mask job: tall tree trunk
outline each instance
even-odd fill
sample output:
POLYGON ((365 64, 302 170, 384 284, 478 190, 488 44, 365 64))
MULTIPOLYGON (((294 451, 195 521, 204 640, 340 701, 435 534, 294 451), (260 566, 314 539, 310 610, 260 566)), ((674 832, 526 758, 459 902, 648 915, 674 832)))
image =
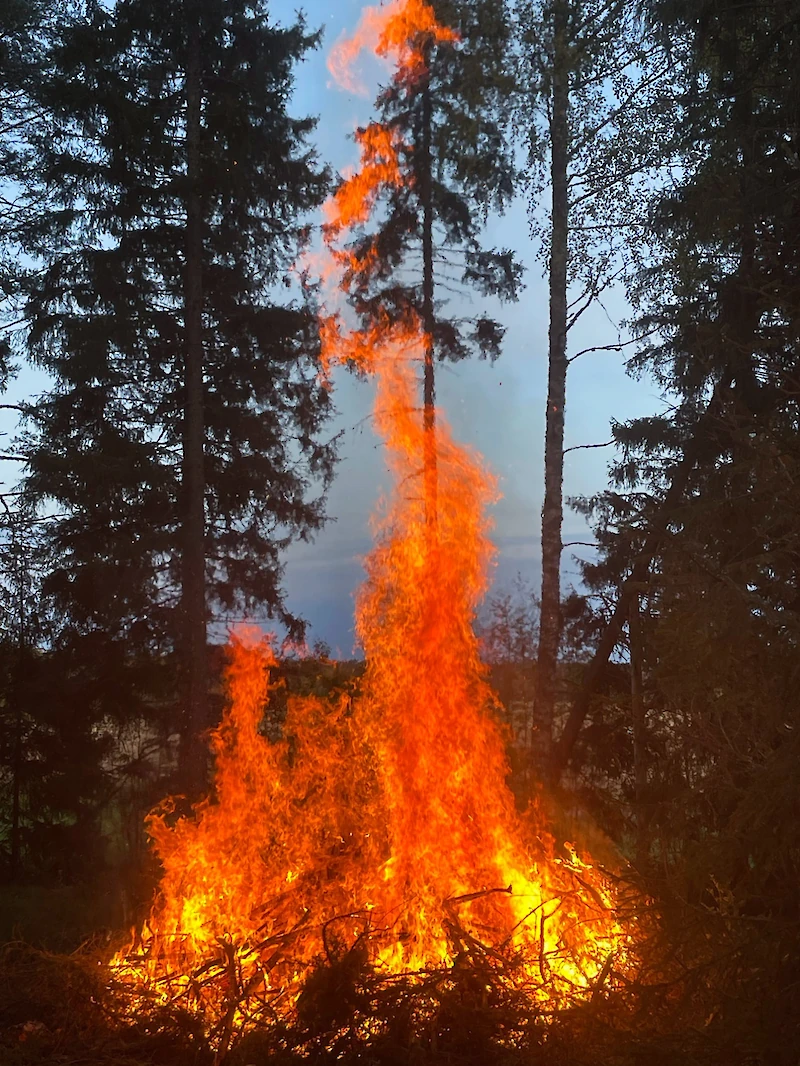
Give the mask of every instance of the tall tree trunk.
POLYGON ((183 670, 185 683, 181 756, 183 781, 190 793, 202 788, 204 781, 204 754, 200 734, 208 725, 207 647, 206 642, 204 463, 204 385, 202 240, 203 226, 201 191, 201 90, 200 35, 196 5, 188 4, 191 21, 186 77, 187 220, 186 225, 185 315, 185 361, 184 366, 185 406, 183 426, 183 531, 182 610, 184 650, 183 670))
POLYGON ((569 60, 567 34, 567 0, 557 0, 553 9, 554 42, 551 134, 552 227, 549 272, 550 323, 549 328, 549 364, 545 451, 545 487, 542 514, 541 548, 542 554, 541 614, 538 654, 536 713, 539 726, 552 736, 556 696, 558 655, 562 628, 560 574, 562 547, 564 428, 567 363, 566 347, 567 335, 568 195, 569 109, 569 60))
POLYGON ((630 643, 631 698, 633 745, 636 822, 636 860, 641 865, 646 859, 648 850, 647 845, 647 824, 648 820, 645 808, 645 799, 647 787, 647 767, 645 755, 646 743, 646 714, 643 693, 643 652, 640 610, 640 598, 637 591, 631 598, 628 624, 630 643))
POLYGON ((18 639, 17 660, 13 688, 14 710, 14 729, 12 763, 12 792, 10 836, 10 870, 12 882, 16 882, 21 875, 22 865, 21 796, 23 757, 23 712, 22 707, 26 657, 27 637, 25 623, 25 585, 22 560, 18 554, 18 639))
POLYGON ((20 684, 15 684, 15 703, 12 780, 12 801, 10 835, 10 870, 12 882, 16 882, 20 877, 22 862, 21 831, 21 787, 23 746, 22 741, 22 712, 20 702, 21 695, 20 684))
MULTIPOLYGON (((430 533, 435 533, 438 513, 438 471, 436 435, 434 347, 434 324, 433 224, 432 137, 432 106, 430 80, 428 79, 422 91, 422 146, 421 193, 423 213, 422 245, 423 257, 423 326, 426 337, 424 358, 423 402, 424 458, 424 493, 426 524, 430 533)), ((426 59, 430 62, 430 48, 426 59)))

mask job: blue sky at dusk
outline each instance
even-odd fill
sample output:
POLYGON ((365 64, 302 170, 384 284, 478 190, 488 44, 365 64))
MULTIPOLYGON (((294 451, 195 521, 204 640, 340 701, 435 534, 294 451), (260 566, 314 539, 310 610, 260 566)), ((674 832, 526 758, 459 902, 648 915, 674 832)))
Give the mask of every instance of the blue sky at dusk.
MULTIPOLYGON (((547 373, 547 290, 536 248, 529 235, 528 205, 521 198, 503 218, 491 218, 485 235, 488 246, 512 248, 526 268, 526 286, 517 305, 490 308, 507 329, 503 355, 495 365, 476 360, 437 368, 437 398, 457 438, 479 450, 499 479, 502 498, 494 509, 495 539, 499 552, 495 576, 496 588, 511 584, 518 572, 538 586, 540 519, 543 484, 544 417, 547 373)), ((322 639, 342 658, 353 654, 353 596, 362 576, 360 560, 371 546, 369 519, 378 498, 391 488, 381 447, 371 430, 372 385, 342 371, 335 375, 334 393, 337 415, 328 432, 341 435, 340 460, 328 501, 329 524, 312 544, 296 544, 287 555, 284 581, 290 608, 310 621, 309 643, 322 639)), ((355 29, 363 6, 355 0, 307 0, 303 6, 309 28, 324 28, 323 46, 297 68, 291 112, 320 118, 314 141, 320 158, 339 171, 357 162, 352 130, 369 121, 375 89, 388 70, 374 60, 363 64, 363 77, 372 86, 366 98, 336 89, 325 65, 326 54, 339 36, 355 29)), ((656 385, 627 378, 619 354, 600 352, 575 361, 568 382, 566 446, 608 441, 609 423, 662 409, 656 385)), ((570 335, 570 351, 616 342, 618 334, 612 322, 626 317, 626 307, 620 294, 612 294, 604 305, 585 315, 570 335)), ((565 496, 590 494, 604 487, 610 448, 568 453, 565 475, 565 496)), ((45 374, 24 367, 1 401, 8 405, 34 396, 48 387, 45 374)), ((582 520, 568 511, 565 516, 564 541, 588 540, 582 520)), ((271 9, 277 21, 293 23, 298 5, 292 0, 275 0, 271 9)), ((0 444, 10 444, 15 430, 13 414, 0 410, 0 444)), ((564 555, 564 582, 577 581, 576 567, 569 548, 564 555)), ((7 488, 14 477, 8 463, 0 474, 7 488)), ((588 548, 574 549, 585 556, 588 548)))
MULTIPOLYGON (((476 360, 438 368, 437 398, 458 438, 480 450, 499 479, 502 498, 494 509, 495 539, 499 552, 495 578, 496 586, 509 585, 518 572, 538 585, 540 520, 543 485, 544 418, 547 372, 547 291, 537 250, 529 236, 528 206, 522 198, 504 217, 491 219, 486 234, 488 245, 513 248, 527 268, 525 289, 517 305, 495 307, 492 312, 507 328, 503 355, 495 365, 476 360)), ((298 545, 289 552, 285 580, 291 606, 311 622, 310 640, 322 639, 345 658, 353 651, 353 594, 361 577, 360 559, 370 547, 369 516, 378 497, 390 484, 379 443, 369 428, 372 387, 342 372, 335 377, 336 426, 343 434, 337 477, 330 494, 328 510, 333 520, 312 545, 298 545)), ((363 6, 353 0, 309 0, 302 6, 310 27, 325 27, 322 48, 299 67, 292 105, 294 113, 320 116, 316 140, 321 157, 339 170, 357 161, 351 131, 370 120, 373 91, 366 98, 338 90, 326 69, 325 56, 338 37, 356 27, 363 6)), ((568 383, 566 446, 608 441, 610 419, 623 420, 661 408, 655 385, 627 378, 618 354, 601 353, 584 356, 573 364, 568 383)), ((571 452, 566 459, 565 496, 590 494, 604 486, 611 449, 571 452)), ((618 333, 600 307, 586 314, 570 335, 570 351, 615 342, 618 333)), ((564 541, 588 539, 581 520, 569 512, 565 513, 564 541)), ((626 307, 620 295, 613 295, 604 303, 613 322, 625 317, 626 307)), ((361 67, 364 80, 374 86, 387 69, 366 61, 361 67)), ((272 6, 277 19, 292 20, 297 5, 278 1, 272 6)), ((572 551, 564 554, 565 581, 578 580, 572 551)))

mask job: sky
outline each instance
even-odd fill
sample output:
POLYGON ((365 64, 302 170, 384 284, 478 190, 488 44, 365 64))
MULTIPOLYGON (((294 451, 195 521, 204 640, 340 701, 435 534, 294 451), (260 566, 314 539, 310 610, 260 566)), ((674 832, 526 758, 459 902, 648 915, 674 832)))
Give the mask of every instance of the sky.
MULTIPOLYGON (((548 302, 542 262, 530 237, 528 204, 520 199, 504 216, 490 219, 485 236, 488 246, 512 248, 527 269, 524 289, 518 304, 488 308, 507 329, 502 357, 494 365, 475 359, 437 369, 437 400, 458 439, 479 450, 499 480, 502 497, 493 511, 498 556, 493 585, 498 590, 510 587, 519 573, 536 588, 540 579, 540 516, 543 491, 544 416, 546 399, 548 302)), ((354 654, 353 597, 362 576, 361 561, 371 544, 369 520, 377 500, 391 488, 380 442, 371 431, 372 385, 342 371, 334 377, 335 420, 327 427, 331 435, 341 433, 340 459, 326 507, 331 520, 312 544, 298 543, 287 553, 284 582, 289 608, 309 621, 309 644, 323 640, 338 658, 354 654)), ((305 0, 303 7, 309 28, 324 28, 323 46, 299 65, 290 109, 296 116, 313 115, 320 119, 314 139, 320 158, 339 171, 358 161, 352 131, 370 120, 374 90, 388 71, 375 61, 360 68, 370 91, 364 98, 336 88, 325 66, 326 54, 340 35, 354 31, 363 6, 356 0, 305 0)), ((583 355, 569 370, 566 415, 566 447, 609 441, 611 419, 622 421, 663 408, 655 384, 629 379, 617 353, 583 355)), ((569 335, 570 351, 616 342, 619 333, 615 325, 628 312, 622 294, 612 293, 602 308, 587 313, 569 335)), ((606 486, 611 448, 572 452, 565 457, 565 497, 593 494, 606 486)), ((2 399, 3 404, 33 397, 48 384, 42 375, 25 368, 2 399)), ((592 539, 581 519, 567 510, 564 525, 564 542, 592 539)), ((589 548, 566 549, 563 559, 564 584, 579 583, 575 554, 586 556, 589 548)), ((293 23, 297 6, 294 0, 274 0, 270 8, 276 21, 293 23)), ((13 416, 0 410, 0 452, 13 437, 13 416)), ((7 464, 0 474, 9 488, 10 469, 7 464)))
MULTIPOLYGON (((528 206, 522 198, 502 217, 490 219, 485 237, 489 246, 512 248, 527 267, 524 290, 517 305, 492 307, 492 313, 507 329, 502 357, 493 365, 476 359, 437 368, 437 399, 458 439, 478 449, 499 478, 502 497, 493 512, 498 559, 494 576, 495 590, 509 587, 519 573, 537 588, 540 578, 540 520, 543 491, 544 418, 546 405, 548 300, 542 262, 530 237, 528 206)), ((334 380, 335 429, 343 432, 337 475, 327 503, 332 520, 311 545, 299 544, 288 552, 285 577, 290 607, 310 621, 309 643, 322 639, 342 658, 353 653, 353 596, 362 575, 360 560, 370 548, 369 518, 377 498, 391 487, 380 445, 370 428, 372 386, 342 372, 334 380)), ((316 140, 321 157, 340 170, 358 161, 351 131, 370 120, 373 91, 365 98, 336 88, 325 66, 325 56, 340 35, 354 31, 363 5, 353 0, 306 0, 303 7, 310 28, 324 27, 323 47, 299 66, 292 106, 294 113, 320 116, 316 140)), ((610 423, 654 412, 662 407, 655 385, 627 377, 619 354, 599 353, 580 357, 569 370, 565 446, 605 442, 610 439, 610 423)), ((627 315, 623 295, 614 292, 605 303, 609 318, 600 307, 585 315, 569 336, 570 351, 616 342, 618 331, 613 324, 627 315)), ((568 453, 565 468, 565 496, 589 495, 605 487, 611 448, 568 453)), ((580 517, 565 511, 564 542, 592 539, 580 517)), ((566 549, 563 562, 565 586, 579 581, 575 554, 587 555, 587 548, 566 549)), ((362 79, 375 87, 387 71, 376 63, 362 64, 362 79)), ((278 0, 271 7, 278 20, 291 20, 297 5, 278 0)))

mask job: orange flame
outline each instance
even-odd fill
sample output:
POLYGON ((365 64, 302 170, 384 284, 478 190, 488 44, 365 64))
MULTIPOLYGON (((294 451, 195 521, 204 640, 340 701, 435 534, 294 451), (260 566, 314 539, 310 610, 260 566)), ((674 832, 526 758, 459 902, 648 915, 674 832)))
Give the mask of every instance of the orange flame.
POLYGON ((342 228, 349 228, 367 221, 380 191, 388 186, 402 184, 402 174, 398 158, 398 149, 391 132, 377 122, 364 129, 356 131, 355 138, 361 149, 361 169, 342 183, 332 199, 328 200, 323 207, 329 234, 337 234, 342 228))
POLYGON ((354 63, 363 51, 371 51, 380 57, 393 61, 405 79, 412 81, 425 69, 424 47, 426 43, 456 43, 459 38, 455 31, 440 24, 431 5, 422 0, 393 0, 384 6, 365 8, 353 36, 340 39, 331 51, 328 58, 328 69, 339 87, 364 96, 367 88, 355 78, 354 63))
POLYGON ((304 979, 332 936, 346 947, 361 941, 374 966, 400 974, 448 964, 468 941, 523 958, 517 973, 535 999, 558 1002, 588 989, 624 941, 601 875, 578 859, 558 860, 552 838, 540 825, 532 843, 507 788, 506 752, 471 624, 493 561, 486 507, 496 496, 495 484, 476 456, 457 445, 439 421, 439 516, 436 545, 431 548, 418 481, 423 429, 414 398, 413 364, 419 356, 419 336, 411 332, 385 346, 378 377, 377 422, 387 441, 396 490, 382 511, 357 606, 357 624, 368 666, 356 698, 290 698, 278 740, 261 732, 265 711, 278 694, 268 675, 277 662, 260 631, 239 631, 232 640, 228 672, 229 708, 212 741, 216 764, 216 800, 201 803, 194 818, 169 822, 170 809, 151 818, 150 831, 164 868, 157 905, 133 947, 115 960, 116 973, 145 1002, 186 1003, 214 1028, 233 1008, 240 1022, 257 1015, 252 1002, 271 1012, 291 1008, 304 979))
MULTIPOLYGON (((150 831, 164 870, 156 906, 132 947, 113 963, 135 1001, 181 1002, 204 1017, 212 1033, 226 1019, 240 1024, 290 1008, 310 968, 331 942, 360 946, 374 966, 394 974, 445 965, 477 945, 518 961, 514 972, 533 1000, 556 1002, 588 990, 625 946, 604 877, 573 854, 561 858, 534 808, 534 834, 517 812, 507 784, 505 745, 473 628, 474 616, 488 583, 494 556, 486 508, 497 498, 496 483, 477 455, 455 443, 440 412, 436 417, 437 515, 434 537, 428 519, 423 469, 432 434, 418 407, 414 369, 424 357, 426 338, 415 316, 399 322, 383 314, 363 330, 349 331, 334 313, 321 321, 324 366, 351 361, 377 378, 375 423, 386 445, 395 488, 374 522, 375 546, 365 562, 366 578, 357 599, 357 631, 366 656, 366 673, 356 692, 331 699, 290 697, 271 738, 262 727, 279 695, 269 675, 276 664, 271 646, 258 631, 240 631, 232 638, 228 672, 229 708, 211 741, 216 763, 216 797, 197 806, 194 818, 172 821, 170 808, 150 818, 150 831)), ((376 123, 358 134, 363 166, 339 188, 326 209, 328 245, 344 280, 369 267, 335 245, 340 235, 367 221, 381 190, 405 180, 397 143, 376 123)), ((430 6, 417 0, 397 1, 381 11, 366 12, 359 31, 415 69, 414 41, 421 31, 449 43, 456 35, 434 23, 430 6)))

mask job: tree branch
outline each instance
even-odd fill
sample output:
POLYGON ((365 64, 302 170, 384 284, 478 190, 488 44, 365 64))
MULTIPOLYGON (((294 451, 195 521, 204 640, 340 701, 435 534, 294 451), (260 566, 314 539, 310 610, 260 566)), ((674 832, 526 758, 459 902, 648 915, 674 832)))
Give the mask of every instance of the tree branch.
POLYGON ((616 344, 601 346, 594 346, 586 348, 569 357, 568 362, 571 363, 583 355, 596 352, 601 352, 605 351, 612 352, 620 352, 626 347, 641 342, 659 331, 655 328, 642 335, 616 344))
POLYGON ((564 451, 565 455, 570 452, 581 450, 596 449, 608 447, 616 443, 613 439, 604 443, 586 444, 567 447, 564 451))

